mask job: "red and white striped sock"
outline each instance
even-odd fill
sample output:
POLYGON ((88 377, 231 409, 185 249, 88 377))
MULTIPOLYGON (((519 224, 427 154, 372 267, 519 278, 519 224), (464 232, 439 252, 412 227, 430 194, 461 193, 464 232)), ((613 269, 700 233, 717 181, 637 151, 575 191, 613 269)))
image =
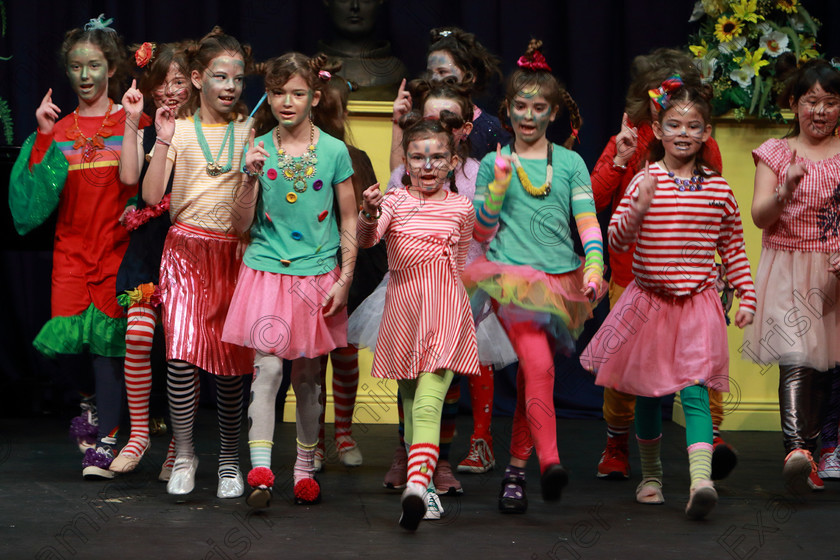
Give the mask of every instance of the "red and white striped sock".
POLYGON ((336 444, 338 450, 356 445, 352 438, 352 420, 356 399, 359 378, 358 349, 353 346, 333 350, 330 355, 333 366, 333 391, 335 418, 334 424, 336 444))
POLYGON ((149 401, 152 383, 152 374, 150 357, 157 318, 157 313, 154 307, 147 303, 139 302, 129 306, 126 335, 126 351, 124 371, 131 427, 129 442, 121 451, 122 455, 140 457, 147 447, 149 440, 149 401))
POLYGON ((428 443, 419 443, 410 446, 408 454, 407 477, 408 484, 418 484, 424 488, 428 488, 437 464, 440 450, 438 446, 428 443))

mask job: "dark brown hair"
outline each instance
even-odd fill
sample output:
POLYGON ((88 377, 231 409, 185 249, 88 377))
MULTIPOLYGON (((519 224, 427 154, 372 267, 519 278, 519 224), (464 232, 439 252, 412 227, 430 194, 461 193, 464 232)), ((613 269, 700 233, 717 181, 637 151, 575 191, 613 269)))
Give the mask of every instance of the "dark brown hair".
MULTIPOLYGON (((710 101, 713 95, 711 86, 705 85, 698 87, 688 87, 684 85, 671 93, 667 103, 667 107, 659 112, 658 121, 661 125, 664 120, 667 112, 676 102, 689 104, 699 112, 705 125, 711 124, 711 106, 710 101)), ((702 146, 695 156, 695 167, 704 177, 720 175, 721 170, 704 159, 702 146), (707 173, 704 168, 708 168, 712 173, 707 173)), ((648 161, 655 162, 663 158, 665 154, 664 147, 661 140, 654 138, 650 144, 648 161)))
MULTIPOLYGON (((265 90, 269 91, 280 88, 296 75, 301 76, 313 92, 321 92, 321 100, 317 106, 313 108, 313 119, 324 109, 321 107, 329 81, 319 77, 319 73, 328 67, 328 60, 325 54, 319 54, 311 58, 297 52, 291 52, 257 65, 257 72, 264 75, 265 90)), ((268 103, 264 103, 257 112, 255 116, 255 127, 258 135, 264 134, 273 128, 277 123, 268 103)))
POLYGON ((74 28, 66 33, 59 52, 62 67, 66 72, 67 66, 67 57, 75 45, 82 43, 90 43, 101 50, 106 60, 108 72, 115 71, 108 81, 108 96, 113 100, 121 99, 128 72, 129 65, 126 50, 121 37, 112 29, 95 29, 85 30, 81 28, 74 28))
MULTIPOLYGON (((187 83, 186 87, 191 97, 194 93, 190 84, 189 64, 184 49, 186 44, 180 43, 156 44, 154 59, 143 70, 138 80, 138 88, 144 94, 146 107, 150 107, 154 118, 154 104, 151 98, 153 91, 165 82, 170 66, 174 63, 185 79, 187 83)), ((186 116, 185 108, 190 102, 189 98, 180 108, 178 116, 186 116)), ((141 45, 131 45, 130 49, 135 52, 141 45)))
MULTIPOLYGON (((441 111, 440 118, 424 118, 421 112, 414 110, 400 118, 398 123, 404 132, 402 143, 403 154, 407 153, 408 147, 411 142, 428 138, 441 134, 445 135, 447 147, 451 154, 457 155, 453 131, 464 126, 465 122, 461 117, 450 111, 441 111)), ((449 190, 454 193, 458 192, 455 181, 455 174, 453 169, 449 176, 450 180, 449 190)), ((403 174, 403 183, 406 185, 410 184, 410 179, 407 184, 408 176, 403 174)))
MULTIPOLYGON (((570 124, 573 132, 563 143, 564 147, 571 149, 574 143, 575 137, 574 131, 580 130, 582 123, 582 119, 577 104, 569 93, 562 86, 552 73, 547 70, 534 70, 519 66, 507 80, 505 91, 505 98, 499 109, 499 116, 504 128, 515 136, 513 129, 507 124, 508 112, 515 96, 526 88, 537 88, 542 96, 549 102, 552 110, 556 107, 565 106, 569 114, 570 124)), ((542 47, 543 42, 532 38, 522 59, 533 60, 542 47)))
POLYGON ((635 57, 631 65, 631 83, 628 89, 625 106, 625 110, 631 123, 635 125, 651 122, 650 97, 647 91, 659 87, 666 79, 675 74, 679 74, 686 88, 699 88, 703 86, 700 74, 691 57, 682 51, 666 48, 660 48, 647 55, 640 55, 635 57))
POLYGON ((442 27, 430 30, 430 45, 427 51, 427 56, 436 51, 445 51, 451 56, 456 66, 464 72, 463 82, 471 87, 472 91, 478 93, 483 92, 490 80, 494 78, 501 79, 501 72, 498 58, 493 55, 476 39, 475 35, 455 27, 442 27))
MULTIPOLYGON (((422 79, 414 80, 407 85, 412 100, 421 113, 425 113, 425 104, 430 99, 442 99, 454 101, 459 107, 464 123, 473 122, 473 105, 469 95, 470 89, 468 84, 459 83, 454 77, 448 77, 441 81, 430 81, 422 79)), ((464 163, 469 156, 470 152, 470 140, 466 136, 457 146, 456 152, 464 163)))
MULTIPOLYGON (((784 77, 784 86, 777 100, 779 107, 797 112, 797 106, 800 98, 808 93, 817 83, 828 93, 840 96, 840 71, 825 60, 814 59, 807 62, 798 68, 792 67, 784 77)), ((796 137, 801 132, 798 116, 792 120, 792 130, 784 137, 796 137)))
MULTIPOLYGON (((220 26, 216 26, 198 42, 190 42, 185 45, 184 49, 190 73, 195 70, 199 72, 202 76, 212 60, 223 53, 242 56, 245 66, 245 74, 253 73, 254 67, 250 46, 241 44, 237 39, 224 33, 220 26)), ((189 114, 194 113, 200 106, 200 97, 197 91, 193 91, 185 110, 189 114)), ((234 119, 239 115, 247 114, 246 104, 240 98, 230 113, 230 117, 234 119)))

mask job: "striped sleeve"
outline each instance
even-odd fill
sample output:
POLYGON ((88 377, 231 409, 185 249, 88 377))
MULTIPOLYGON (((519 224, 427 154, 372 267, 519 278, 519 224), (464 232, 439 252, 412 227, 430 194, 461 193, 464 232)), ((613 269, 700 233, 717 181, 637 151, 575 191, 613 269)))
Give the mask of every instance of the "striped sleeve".
POLYGON ((642 222, 644 216, 633 206, 632 201, 634 195, 638 189, 638 185, 643 174, 639 173, 634 177, 623 196, 611 219, 608 231, 608 239, 611 249, 620 253, 626 252, 636 242, 642 222))
POLYGON ((369 248, 378 244, 387 230, 393 215, 394 209, 392 201, 397 197, 394 196, 386 196, 383 201, 381 207, 381 215, 377 221, 369 222, 360 212, 357 221, 357 242, 360 248, 369 248))
POLYGON ((727 278, 737 289, 740 296, 740 307, 755 314, 756 308, 756 293, 751 274, 751 269, 746 253, 740 212, 735 197, 730 190, 717 244, 717 250, 725 267, 727 278))
POLYGON ((459 276, 463 273, 465 266, 473 235, 473 231, 475 222, 475 215, 472 210, 472 205, 467 201, 465 201, 465 211, 462 219, 460 228, 459 251, 457 262, 457 267, 459 276))
POLYGON ((586 181, 589 177, 584 165, 582 174, 578 173, 572 178, 571 199, 571 206, 583 247, 585 256, 584 273, 584 280, 587 284, 591 280, 602 279, 604 271, 604 255, 602 234, 595 212, 595 204, 591 187, 586 181))

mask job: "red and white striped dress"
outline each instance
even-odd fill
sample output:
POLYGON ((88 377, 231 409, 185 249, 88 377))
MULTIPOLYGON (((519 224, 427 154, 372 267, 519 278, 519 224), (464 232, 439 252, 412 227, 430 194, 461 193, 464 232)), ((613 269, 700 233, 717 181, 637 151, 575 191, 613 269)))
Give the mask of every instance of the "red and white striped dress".
POLYGON ((391 277, 388 284, 384 310, 373 363, 372 377, 395 379, 414 379, 422 372, 450 369, 459 374, 479 375, 479 365, 474 324, 468 297, 460 278, 472 237, 474 214, 472 203, 466 197, 448 192, 439 200, 418 199, 402 188, 388 194, 383 201, 381 218, 374 224, 360 217, 358 224, 358 240, 360 247, 371 247, 385 236, 391 277))
POLYGON ((659 181, 649 211, 643 217, 630 204, 643 176, 640 172, 631 182, 611 220, 609 234, 610 247, 621 252, 636 243, 633 265, 634 281, 630 284, 581 356, 582 365, 591 371, 597 371, 596 384, 631 394, 654 397, 670 394, 690 385, 704 384, 722 392, 729 391, 728 370, 729 358, 724 313, 714 285, 716 277, 715 252, 720 255, 728 278, 741 294, 740 307, 755 313, 756 296, 744 244, 739 208, 730 187, 721 176, 705 178, 700 191, 681 190, 658 164, 651 164, 649 173, 659 181))

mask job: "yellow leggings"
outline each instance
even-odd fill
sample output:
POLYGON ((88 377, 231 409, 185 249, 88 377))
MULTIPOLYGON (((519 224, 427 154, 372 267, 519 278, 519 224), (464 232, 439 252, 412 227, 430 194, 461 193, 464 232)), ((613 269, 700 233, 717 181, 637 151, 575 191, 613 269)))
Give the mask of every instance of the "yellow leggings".
MULTIPOLYGON (((622 428, 633 426, 634 418, 636 396, 628 394, 609 388, 604 388, 603 415, 608 425, 622 428)), ((719 391, 709 389, 710 412, 711 412, 713 426, 719 427, 723 420, 723 397, 719 391)), ((609 287, 610 308, 614 308, 625 288, 611 281, 609 287)))

